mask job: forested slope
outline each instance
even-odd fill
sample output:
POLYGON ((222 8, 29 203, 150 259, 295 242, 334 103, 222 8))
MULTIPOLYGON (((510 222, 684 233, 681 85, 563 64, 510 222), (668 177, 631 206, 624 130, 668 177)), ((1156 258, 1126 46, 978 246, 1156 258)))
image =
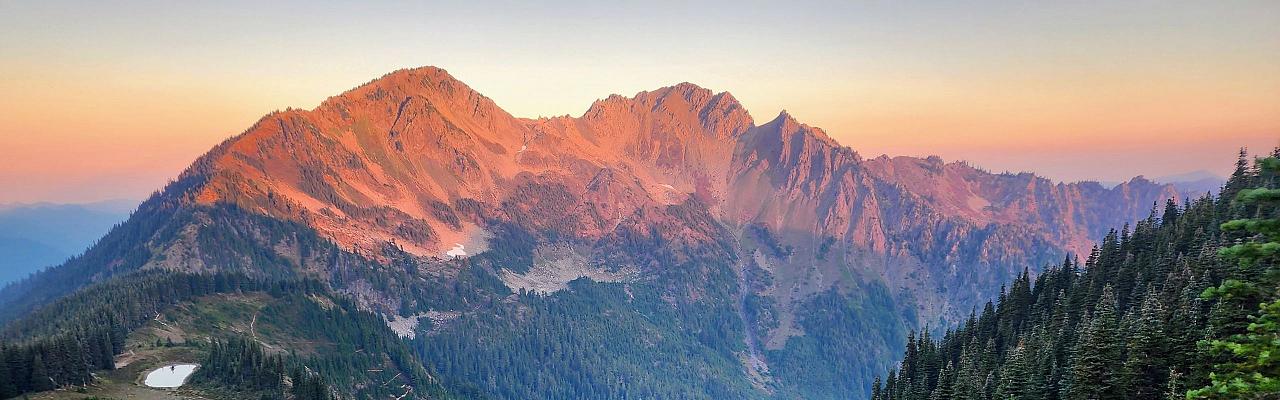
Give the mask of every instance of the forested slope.
POLYGON ((1276 258, 1280 245, 1280 159, 1280 151, 1251 165, 1242 156, 1219 198, 1205 197, 1179 205, 1171 201, 1142 221, 1110 233, 1082 262, 1069 259, 1033 278, 1026 273, 1011 283, 999 298, 938 339, 927 331, 910 335, 902 364, 872 386, 875 400, 924 399, 1055 399, 1280 398, 1280 309, 1280 275, 1276 258))

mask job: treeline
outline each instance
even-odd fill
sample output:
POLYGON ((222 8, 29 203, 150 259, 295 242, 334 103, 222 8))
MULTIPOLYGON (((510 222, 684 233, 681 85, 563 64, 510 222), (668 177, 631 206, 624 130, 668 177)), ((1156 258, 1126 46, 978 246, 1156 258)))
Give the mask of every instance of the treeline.
POLYGON ((295 222, 270 218, 243 210, 231 204, 212 206, 182 206, 182 191, 199 184, 199 179, 188 177, 172 183, 163 193, 158 193, 143 203, 127 221, 115 227, 84 253, 70 259, 62 265, 39 272, 21 281, 0 288, 0 324, 21 318, 64 297, 73 296, 77 291, 124 276, 135 276, 147 263, 165 258, 152 245, 158 243, 169 243, 183 236, 182 230, 192 226, 197 227, 194 243, 200 250, 194 254, 204 266, 216 266, 220 274, 241 274, 262 282, 303 279, 298 272, 309 270, 307 263, 314 254, 323 254, 335 248, 333 244, 319 238, 315 231, 295 222), (279 255, 275 248, 296 248, 297 259, 279 255))
POLYGON ((124 338, 118 324, 111 324, 98 329, 79 329, 20 345, 10 345, 0 341, 0 398, 10 398, 29 392, 43 391, 66 386, 90 384, 93 380, 92 370, 114 369, 114 355, 122 349, 124 338))
POLYGON ((872 400, 976 399, 1155 399, 1199 397, 1222 398, 1280 398, 1280 323, 1280 278, 1275 255, 1280 248, 1279 161, 1274 157, 1249 164, 1243 153, 1235 171, 1218 198, 1206 197, 1179 205, 1171 201, 1131 228, 1108 234, 1082 264, 1070 258, 1033 279, 1025 271, 997 299, 937 340, 927 331, 909 336, 902 363, 872 385, 872 400))
POLYGON ((223 388, 247 399, 251 393, 264 400, 330 400, 335 398, 333 391, 321 376, 309 369, 294 357, 277 354, 267 354, 262 346, 250 339, 237 337, 226 340, 216 340, 210 344, 208 355, 192 378, 193 383, 223 388))
POLYGON ((261 310, 259 321, 285 321, 290 324, 285 335, 315 341, 313 354, 294 356, 293 361, 324 377, 332 385, 357 398, 394 398, 405 394, 407 389, 402 387, 400 382, 410 385, 419 394, 434 398, 448 398, 447 394, 410 349, 409 345, 388 328, 381 316, 362 310, 354 301, 336 296, 308 296, 286 293, 261 310))
POLYGON ((19 342, 31 338, 47 337, 79 329, 89 329, 106 325, 116 325, 128 330, 138 327, 165 309, 180 302, 208 294, 260 290, 269 286, 250 279, 243 275, 221 273, 209 275, 151 271, 118 277, 93 285, 41 307, 22 317, 7 324, 0 332, 0 340, 19 342))

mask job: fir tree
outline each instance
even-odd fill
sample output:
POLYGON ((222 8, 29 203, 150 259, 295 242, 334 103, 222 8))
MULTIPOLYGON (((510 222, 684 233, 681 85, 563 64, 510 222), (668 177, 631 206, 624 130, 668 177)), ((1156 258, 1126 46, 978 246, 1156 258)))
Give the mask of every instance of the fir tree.
POLYGON ((1128 335, 1128 350, 1124 367, 1125 385, 1129 390, 1129 399, 1158 399, 1162 397, 1168 372, 1166 357, 1167 348, 1164 341, 1165 336, 1163 316, 1164 311, 1155 292, 1149 291, 1139 310, 1128 335))
POLYGON ((1247 211, 1251 218, 1236 219, 1222 224, 1222 231, 1247 232, 1249 239, 1220 251, 1222 258, 1237 261, 1233 276, 1217 287, 1206 290, 1205 297, 1220 299, 1218 305, 1234 299, 1254 299, 1260 302, 1257 313, 1248 316, 1249 323, 1243 332, 1233 332, 1231 328, 1215 330, 1217 339, 1202 342, 1203 346, 1226 360, 1214 366, 1209 386, 1187 392, 1187 397, 1228 398, 1280 398, 1280 270, 1277 266, 1277 258, 1280 253, 1280 189, 1275 181, 1280 174, 1280 158, 1268 158, 1259 161, 1259 173, 1257 181, 1265 186, 1251 189, 1240 188, 1235 194, 1235 206, 1247 211))
POLYGON ((1074 400, 1098 400, 1123 399, 1123 388, 1121 384, 1120 374, 1112 372, 1120 369, 1123 364, 1123 341, 1119 334, 1119 324, 1116 314, 1116 300, 1114 290, 1109 285, 1104 287, 1101 297, 1087 325, 1082 327, 1082 335, 1073 357, 1072 380, 1068 398, 1074 400))
POLYGON ((997 399, 1019 400, 1024 399, 1039 399, 1031 393, 1029 381, 1034 371, 1025 346, 1020 344, 1010 352, 1000 374, 1000 382, 997 388, 996 395, 997 399))
POLYGON ((51 377, 45 364, 43 356, 39 354, 35 354, 31 363, 31 369, 30 382, 28 386, 33 391, 43 391, 52 389, 55 387, 51 377))

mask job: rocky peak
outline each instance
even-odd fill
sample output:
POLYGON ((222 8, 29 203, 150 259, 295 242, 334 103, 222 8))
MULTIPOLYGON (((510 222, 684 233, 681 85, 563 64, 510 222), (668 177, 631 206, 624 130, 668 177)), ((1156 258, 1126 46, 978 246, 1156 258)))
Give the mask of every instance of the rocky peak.
POLYGON ((692 83, 685 82, 651 91, 642 91, 631 97, 613 95, 595 102, 581 118, 586 121, 600 123, 636 120, 653 120, 682 123, 684 128, 696 128, 671 130, 670 134, 695 134, 720 139, 736 137, 754 125, 752 117, 733 95, 727 92, 716 93, 692 83))
POLYGON ((443 69, 432 67, 422 67, 394 71, 327 100, 315 111, 347 120, 362 117, 370 118, 373 123, 382 122, 392 124, 407 111, 412 110, 441 114, 444 118, 457 122, 471 122, 486 130, 506 129, 515 124, 515 119, 490 99, 455 78, 443 69))
MULTIPOLYGON (((825 133, 822 129, 799 122, 784 109, 773 120, 751 130, 739 143, 740 151, 753 152, 759 155, 775 154, 769 158, 779 158, 780 161, 789 159, 791 163, 805 163, 814 153, 829 154, 830 157, 818 158, 829 162, 838 159, 842 162, 861 162, 860 156, 850 148, 841 145, 825 133)), ((821 165, 822 168, 831 168, 835 165, 821 165)))
POLYGON ((782 109, 776 117, 767 124, 777 124, 782 130, 791 131, 799 130, 797 129, 804 124, 799 123, 787 110, 782 109))

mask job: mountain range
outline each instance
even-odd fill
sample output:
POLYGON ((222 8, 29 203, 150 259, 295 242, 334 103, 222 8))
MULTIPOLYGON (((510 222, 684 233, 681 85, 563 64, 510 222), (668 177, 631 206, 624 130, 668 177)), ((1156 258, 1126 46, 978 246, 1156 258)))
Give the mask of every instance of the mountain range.
POLYGON ((935 157, 864 157, 818 128, 799 122, 785 111, 766 121, 756 121, 733 96, 687 83, 595 101, 580 117, 516 118, 442 69, 427 67, 397 71, 328 99, 313 110, 283 110, 266 115, 246 131, 214 147, 84 254, 0 292, 0 319, 11 320, 84 287, 147 272, 234 273, 261 280, 312 279, 384 318, 445 387, 495 398, 864 398, 873 378, 897 360, 905 331, 960 321, 1014 277, 1089 251, 1109 230, 1144 217, 1180 194, 1177 188, 1138 177, 1110 188, 1094 182, 1059 183, 1028 173, 996 173, 935 157))
POLYGON ((1207 193, 1217 194, 1225 183, 1228 182, 1226 178, 1205 170, 1197 170, 1197 171, 1158 177, 1153 179, 1153 181, 1173 185, 1181 194, 1185 198, 1196 198, 1204 196, 1207 193))
POLYGON ((115 225, 125 220, 138 201, 122 200, 110 200, 98 202, 77 204, 44 203, 28 204, 0 204, 0 285, 23 278, 39 269, 56 265, 85 250, 115 225))

